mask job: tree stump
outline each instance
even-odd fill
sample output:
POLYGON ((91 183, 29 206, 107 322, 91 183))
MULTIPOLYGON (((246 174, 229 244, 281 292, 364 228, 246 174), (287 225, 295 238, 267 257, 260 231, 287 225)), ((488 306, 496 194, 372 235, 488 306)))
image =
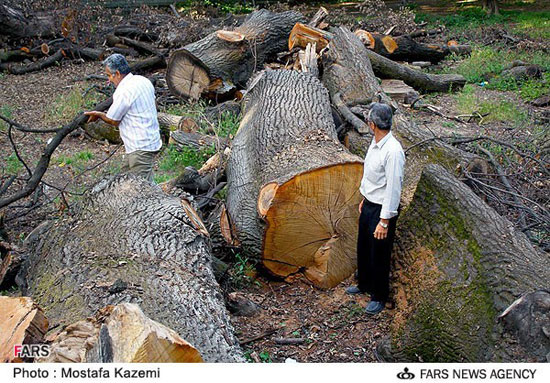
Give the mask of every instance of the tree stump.
POLYGON ((278 70, 262 72, 252 80, 245 98, 244 117, 234 140, 227 167, 228 187, 227 206, 231 223, 235 227, 238 239, 247 253, 262 258, 264 266, 275 275, 285 277, 291 274, 301 272, 318 287, 333 287, 354 272, 356 265, 355 252, 357 231, 358 207, 360 200, 359 186, 362 175, 362 160, 348 152, 338 141, 333 121, 328 93, 317 78, 307 73, 278 70))

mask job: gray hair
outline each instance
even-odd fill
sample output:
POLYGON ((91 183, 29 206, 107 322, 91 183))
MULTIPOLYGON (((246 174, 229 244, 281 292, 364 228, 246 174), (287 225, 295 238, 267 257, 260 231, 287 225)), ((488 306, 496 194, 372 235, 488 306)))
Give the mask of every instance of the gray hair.
POLYGON ((388 105, 380 103, 372 103, 370 106, 370 110, 367 119, 375 124, 379 129, 386 130, 390 130, 392 125, 392 121, 393 115, 392 108, 388 105))
POLYGON ((123 55, 116 53, 106 58, 103 62, 103 65, 107 66, 113 74, 118 71, 123 75, 129 74, 131 70, 127 61, 123 55))

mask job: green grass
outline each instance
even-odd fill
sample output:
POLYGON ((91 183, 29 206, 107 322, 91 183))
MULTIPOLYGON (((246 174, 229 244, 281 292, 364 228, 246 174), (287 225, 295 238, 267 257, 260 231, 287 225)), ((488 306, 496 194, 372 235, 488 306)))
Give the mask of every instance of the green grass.
MULTIPOLYGON (((1 115, 9 119, 13 119, 13 109, 14 108, 9 105, 4 105, 0 106, 0 115, 1 115)), ((7 132, 8 128, 8 124, 4 121, 0 119, 0 132, 7 132)))
POLYGON ((52 123, 66 122, 69 121, 76 116, 79 112, 92 109, 98 102, 105 97, 93 89, 87 93, 83 86, 79 85, 72 88, 69 94, 57 96, 52 106, 46 113, 46 121, 52 123))
POLYGON ((490 101, 480 99, 475 93, 475 85, 466 85, 461 92, 457 93, 455 96, 459 113, 464 114, 471 114, 476 112, 482 115, 489 113, 486 117, 483 118, 483 123, 494 122, 510 122, 518 125, 524 123, 528 120, 528 116, 524 110, 519 108, 514 104, 505 100, 494 100, 490 101))
POLYGON ((94 154, 88 150, 83 150, 76 153, 71 156, 66 156, 68 155, 61 154, 56 157, 53 162, 57 164, 60 167, 70 166, 78 171, 83 171, 86 167, 89 162, 94 159, 94 154))
POLYGON ((15 154, 16 153, 13 153, 6 158, 6 165, 4 169, 3 169, 5 174, 8 175, 17 175, 19 172, 23 167, 23 165, 19 160, 15 154))
POLYGON ((176 6, 179 12, 185 11, 189 12, 196 8, 199 5, 205 7, 212 7, 217 9, 224 13, 239 14, 244 14, 249 13, 253 11, 252 2, 245 2, 234 0, 205 0, 201 1, 193 0, 186 0, 177 2, 176 6))
POLYGON ((547 40, 550 39, 550 14, 549 10, 544 12, 516 12, 515 21, 517 23, 513 31, 519 34, 524 34, 533 39, 543 39, 547 40))

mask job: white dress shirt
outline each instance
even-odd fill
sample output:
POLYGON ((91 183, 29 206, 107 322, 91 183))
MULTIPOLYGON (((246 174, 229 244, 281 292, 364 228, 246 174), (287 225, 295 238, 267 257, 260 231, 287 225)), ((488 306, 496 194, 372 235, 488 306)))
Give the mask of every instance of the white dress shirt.
POLYGON ((107 113, 107 117, 116 121, 120 121, 119 127, 120 135, 125 146, 126 153, 130 153, 137 150, 150 151, 156 151, 160 149, 162 145, 160 137, 159 125, 157 117, 154 88, 151 82, 145 77, 128 73, 121 81, 118 85, 113 95, 113 102, 107 113))
POLYGON ((390 219, 398 214, 397 210, 399 206, 404 171, 405 155, 401 145, 390 132, 376 144, 374 137, 364 160, 364 171, 360 189, 361 194, 369 201, 376 204, 382 205, 380 216, 383 219, 390 219))

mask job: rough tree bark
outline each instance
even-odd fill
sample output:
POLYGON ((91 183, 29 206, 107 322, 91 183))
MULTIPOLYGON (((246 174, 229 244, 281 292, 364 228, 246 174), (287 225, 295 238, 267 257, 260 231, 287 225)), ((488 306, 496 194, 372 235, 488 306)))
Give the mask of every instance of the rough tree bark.
POLYGON ((332 287, 350 275, 356 267, 355 259, 357 208, 360 199, 358 188, 362 173, 361 159, 349 153, 338 141, 333 121, 328 93, 317 78, 307 73, 278 70, 262 72, 252 79, 245 100, 244 117, 233 143, 227 169, 228 184, 227 203, 230 220, 245 251, 253 256, 261 256, 265 267, 275 275, 284 276, 301 271, 318 287, 332 287))
POLYGON ((242 25, 233 31, 217 31, 196 42, 188 45, 172 54, 169 61, 166 76, 167 83, 172 93, 182 97, 196 99, 206 92, 226 93, 239 87, 243 88, 254 71, 262 68, 265 61, 285 49, 288 35, 295 23, 303 20, 303 16, 299 13, 292 11, 276 13, 263 9, 249 15, 242 25))
POLYGON ((160 188, 134 176, 126 175, 102 181, 94 189, 77 214, 73 217, 60 220, 29 244, 28 259, 18 278, 23 290, 40 303, 52 324, 71 324, 94 313, 105 306, 122 302, 137 303, 150 318, 170 327, 198 350, 205 361, 243 362, 242 352, 234 335, 219 288, 212 272, 206 228, 187 201, 165 195, 160 188))
POLYGON ((411 203, 400 219, 394 280, 394 295, 396 310, 392 331, 391 348, 380 347, 381 354, 393 360, 435 362, 465 362, 531 360, 530 352, 514 347, 514 341, 504 336, 496 321, 498 315, 523 294, 547 287, 550 279, 550 261, 547 255, 534 248, 524 234, 515 230, 513 224, 500 216, 465 185, 439 165, 428 165, 424 170, 411 203))

